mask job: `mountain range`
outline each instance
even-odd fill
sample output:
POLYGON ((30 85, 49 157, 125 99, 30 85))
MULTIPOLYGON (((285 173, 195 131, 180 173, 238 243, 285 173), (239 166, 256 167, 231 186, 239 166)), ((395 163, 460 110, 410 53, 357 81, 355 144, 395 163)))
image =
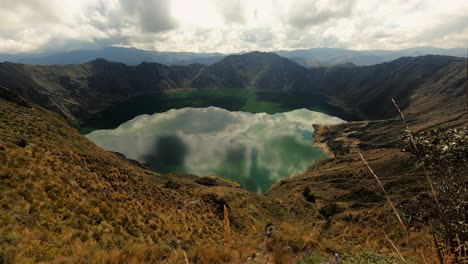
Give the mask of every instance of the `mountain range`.
MULTIPOLYGON (((181 52, 166 52, 143 50, 134 48, 114 47, 103 47, 103 48, 91 50, 76 50, 59 52, 0 54, 0 61, 6 61, 19 63, 48 65, 51 64, 82 64, 100 58, 129 65, 136 65, 142 62, 155 62, 168 65, 211 64, 215 63, 227 56, 237 54, 207 53, 181 52)), ((336 48, 318 48, 291 50, 285 50, 273 51, 278 55, 291 59, 305 67, 311 67, 330 66, 346 64, 353 64, 359 66, 373 65, 393 60, 406 56, 418 56, 431 54, 436 55, 443 55, 461 57, 466 56, 466 49, 462 48, 456 48, 446 49, 431 47, 418 47, 398 50, 364 50, 360 51, 336 48)), ((249 52, 241 52, 238 54, 244 54, 249 52)))
POLYGON ((193 64, 186 66, 168 66, 156 63, 144 63, 134 66, 98 59, 85 64, 67 65, 33 65, 10 63, 0 63, 0 84, 25 98, 60 114, 73 123, 78 123, 123 102, 142 96, 180 90, 229 89, 246 89, 254 91, 275 91, 285 96, 273 99, 280 102, 289 98, 302 101, 293 107, 313 107, 313 98, 319 97, 334 107, 342 110, 346 114, 360 120, 388 118, 394 116, 393 107, 389 98, 394 98, 399 101, 403 109, 406 109, 419 93, 427 89, 442 76, 457 76, 444 82, 444 92, 427 98, 427 100, 434 100, 448 93, 459 93, 463 81, 464 60, 456 57, 433 55, 414 57, 403 57, 393 61, 371 66, 353 67, 329 67, 307 68, 274 53, 253 52, 240 55, 231 55, 212 65, 193 64), (309 97, 311 103, 304 102, 309 97))

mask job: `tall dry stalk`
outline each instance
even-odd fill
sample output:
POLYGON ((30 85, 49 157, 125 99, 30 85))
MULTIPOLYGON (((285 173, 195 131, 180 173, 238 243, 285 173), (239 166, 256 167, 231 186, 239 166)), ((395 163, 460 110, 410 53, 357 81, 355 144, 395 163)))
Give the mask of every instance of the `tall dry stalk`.
POLYGON ((223 205, 224 211, 224 219, 225 237, 225 249, 226 263, 229 263, 230 253, 230 226, 228 210, 225 204, 223 205))
POLYGON ((466 110, 468 113, 468 47, 467 50, 467 54, 465 62, 466 74, 465 78, 466 92, 465 90, 466 94, 466 110))
POLYGON ((415 254, 419 256, 419 254, 415 245, 410 235, 408 230, 405 225, 402 218, 401 217, 394 204, 387 193, 382 183, 379 178, 374 172, 370 166, 361 153, 359 153, 360 156, 362 160, 370 172, 376 180, 378 184, 385 196, 388 203, 392 209, 396 216, 401 226, 404 231, 410 245, 415 254))
POLYGON ((389 235, 385 234, 385 237, 390 243, 400 258, 403 262, 403 263, 407 263, 405 259, 400 252, 396 246, 393 242, 388 236, 389 235))
MULTIPOLYGON (((407 134, 410 140, 410 143, 413 148, 414 149, 418 159, 420 159, 419 152, 419 151, 415 142, 411 131, 407 123, 406 119, 398 105, 394 99, 393 98, 391 99, 399 114, 401 118, 407 134)), ((430 186, 430 187, 432 195, 440 214, 442 212, 441 208, 436 191, 435 190, 432 179, 429 173, 426 169, 424 165, 423 164, 423 169, 425 173, 426 177, 427 180, 430 186)))

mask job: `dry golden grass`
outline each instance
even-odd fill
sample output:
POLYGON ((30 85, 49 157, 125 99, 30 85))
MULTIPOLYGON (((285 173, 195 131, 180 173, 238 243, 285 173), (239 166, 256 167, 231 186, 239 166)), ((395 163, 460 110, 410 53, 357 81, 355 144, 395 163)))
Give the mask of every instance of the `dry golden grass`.
MULTIPOLYGON (((439 245, 435 236, 433 234, 433 240, 434 244, 432 246, 429 239, 419 238, 420 239, 418 244, 415 243, 413 236, 408 231, 408 229, 399 212, 394 205, 394 204, 390 197, 387 193, 382 183, 377 175, 373 171, 364 157, 360 154, 362 160, 371 173, 375 178, 379 187, 380 187, 386 198, 388 204, 392 209, 392 210, 407 238, 413 251, 413 255, 410 255, 414 260, 421 264, 451 264, 468 263, 468 257, 466 254, 465 242, 458 240, 458 245, 454 253, 450 249, 451 245, 441 246, 437 246, 439 245)), ((403 262, 404 263, 409 263, 401 253, 399 249, 389 237, 385 233, 385 237, 389 242, 395 251, 403 262)), ((433 188, 430 192, 434 192, 433 188)), ((434 200, 436 196, 434 193, 434 200)), ((432 229, 431 232, 435 232, 432 229)))
MULTIPOLYGON (((394 228, 398 222, 380 198, 372 175, 364 171, 355 151, 359 144, 354 144, 349 155, 321 161, 305 173, 279 183, 266 195, 260 196, 235 187, 219 186, 208 187, 197 184, 195 176, 178 174, 161 175, 129 162, 122 157, 98 148, 69 126, 60 117, 37 107, 27 108, 0 99, 0 213, 0 256, 5 263, 53 262, 58 263, 293 263, 318 253, 329 255, 335 252, 358 252, 369 248, 384 254, 393 253, 393 247, 384 236, 387 235, 406 260, 411 251, 404 232, 394 228), (262 230, 269 223, 274 223, 275 230, 271 237, 265 238, 262 230), (307 201, 302 193, 307 186, 316 198, 316 202, 307 201), (321 211, 329 204, 335 204, 336 208, 328 217, 321 211), (362 192, 373 199, 359 199, 362 192)), ((405 194, 415 194, 424 176, 416 173, 411 158, 395 149, 366 150, 366 156, 391 198, 401 202, 405 194)), ((413 222, 408 231, 415 241, 416 247, 423 247, 427 237, 427 229, 413 222)), ((344 129, 345 136, 353 132, 344 129)), ((352 129, 360 129, 361 123, 352 129)))
POLYGON ((242 240, 252 235, 263 226, 263 220, 259 217, 267 213, 258 205, 251 205, 245 209, 239 207, 247 197, 257 196, 236 188, 223 186, 207 187, 194 183, 196 177, 183 175, 161 175, 133 165, 121 157, 98 148, 65 123, 60 117, 38 108, 21 107, 0 99, 0 220, 0 252, 2 258, 10 262, 62 260, 69 263, 79 260, 101 263, 134 263, 184 260, 184 251, 190 259, 197 244, 210 245, 215 248, 223 245, 223 204, 229 204, 231 211, 229 217, 233 221, 230 231, 242 240), (170 180, 176 181, 181 188, 176 189, 166 188, 165 184, 170 180), (22 139, 27 143, 23 148, 17 145, 22 139), (251 217, 250 212, 256 210, 258 217, 251 217))

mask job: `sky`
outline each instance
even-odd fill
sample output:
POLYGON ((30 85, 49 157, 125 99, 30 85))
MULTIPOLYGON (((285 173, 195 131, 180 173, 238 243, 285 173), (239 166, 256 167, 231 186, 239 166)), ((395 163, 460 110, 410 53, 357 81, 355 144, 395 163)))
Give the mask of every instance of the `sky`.
POLYGON ((134 47, 147 50, 233 53, 243 51, 259 50, 266 51, 321 47, 342 48, 359 50, 380 49, 399 49, 420 46, 430 46, 448 48, 468 46, 468 1, 464 0, 309 0, 0 0, 0 53, 39 52, 51 52, 81 49, 93 49, 108 46, 134 47))

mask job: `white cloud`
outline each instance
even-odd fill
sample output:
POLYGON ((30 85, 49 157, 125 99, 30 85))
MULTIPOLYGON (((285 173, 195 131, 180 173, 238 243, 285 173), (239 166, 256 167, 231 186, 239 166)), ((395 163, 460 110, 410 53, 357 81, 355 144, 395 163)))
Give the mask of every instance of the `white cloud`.
POLYGON ((235 23, 244 24, 246 21, 246 19, 244 11, 244 6, 241 0, 233 0, 231 1, 214 1, 214 2, 217 7, 218 11, 222 14, 223 18, 226 23, 235 23))
POLYGON ((302 29, 311 26, 316 25, 320 25, 331 20, 345 18, 349 17, 351 15, 355 0, 321 0, 317 1, 299 0, 295 0, 291 6, 287 15, 288 17, 288 21, 292 26, 297 27, 302 29))
POLYGON ((179 51, 234 52, 249 50, 269 50, 307 48, 322 46, 358 49, 398 49, 416 46, 429 45, 444 47, 467 46, 468 40, 468 2, 464 0, 393 0, 385 1, 363 0, 319 0, 315 1, 301 0, 227 0, 223 1, 209 0, 55 0, 0 0, 0 52, 50 51, 67 49, 90 48, 112 45, 134 46, 138 48, 179 51))

